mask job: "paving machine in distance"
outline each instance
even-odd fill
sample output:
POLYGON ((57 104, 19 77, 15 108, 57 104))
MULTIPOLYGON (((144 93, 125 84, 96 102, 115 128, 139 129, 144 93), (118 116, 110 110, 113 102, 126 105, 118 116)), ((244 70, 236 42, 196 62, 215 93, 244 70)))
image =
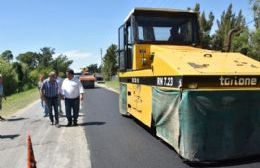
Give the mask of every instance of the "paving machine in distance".
POLYGON ((156 135, 172 146, 183 159, 190 161, 207 162, 241 158, 260 154, 260 66, 259 62, 239 53, 232 53, 206 50, 200 48, 198 13, 188 10, 157 9, 143 8, 135 8, 125 20, 123 25, 119 29, 119 38, 118 49, 119 62, 120 98, 119 102, 121 115, 132 115, 148 127, 156 128, 156 135))
POLYGON ((82 74, 79 78, 81 82, 84 89, 90 88, 94 88, 95 87, 95 83, 96 79, 94 75, 90 73, 89 73, 87 68, 85 68, 82 70, 82 74))

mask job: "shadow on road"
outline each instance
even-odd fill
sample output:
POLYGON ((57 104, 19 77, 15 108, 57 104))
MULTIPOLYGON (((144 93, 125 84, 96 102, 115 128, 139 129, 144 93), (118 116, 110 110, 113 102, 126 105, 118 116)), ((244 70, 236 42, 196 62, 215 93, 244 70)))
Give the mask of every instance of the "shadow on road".
POLYGON ((97 126, 106 124, 106 122, 86 122, 78 124, 80 126, 95 126, 96 125, 97 126))
POLYGON ((16 138, 20 136, 19 134, 14 134, 12 135, 0 135, 0 139, 12 139, 16 138))
MULTIPOLYGON (((86 122, 82 123, 78 123, 78 126, 98 126, 103 125, 107 122, 86 122)), ((66 125, 60 125, 60 127, 69 127, 66 125)), ((68 126, 71 127, 75 127, 73 126, 68 126)))
MULTIPOLYGON (((260 163, 260 155, 255 155, 257 156, 252 156, 243 158, 228 160, 224 160, 217 162, 205 162, 201 163, 197 162, 190 162, 183 160, 179 155, 179 159, 184 161, 182 162, 189 166, 195 168, 200 168, 219 167, 227 167, 243 165, 255 163, 260 163)), ((177 154, 178 155, 174 148, 158 137, 156 135, 156 130, 150 128, 145 125, 135 118, 130 116, 125 117, 128 118, 132 118, 135 123, 136 123, 148 132, 154 137, 157 139, 171 150, 177 154)))
POLYGON ((82 114, 79 114, 78 118, 79 117, 82 117, 86 115, 82 114))
POLYGON ((188 165, 195 168, 200 167, 204 168, 209 167, 224 167, 235 166, 248 164, 255 163, 260 163, 260 155, 254 155, 256 156, 252 156, 244 158, 230 160, 226 160, 212 163, 198 163, 184 162, 188 165))
POLYGON ((16 118, 6 119, 6 121, 10 121, 11 122, 16 121, 27 120, 29 118, 24 118, 20 117, 22 118, 16 118))

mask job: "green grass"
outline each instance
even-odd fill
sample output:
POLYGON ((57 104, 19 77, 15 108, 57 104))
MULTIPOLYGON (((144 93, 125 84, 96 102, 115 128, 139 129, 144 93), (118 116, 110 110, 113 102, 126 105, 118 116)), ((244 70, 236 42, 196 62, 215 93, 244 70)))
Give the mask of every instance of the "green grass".
POLYGON ((7 101, 6 102, 3 98, 3 108, 1 114, 2 115, 6 117, 7 116, 9 116, 13 114, 19 110, 25 107, 36 100, 39 99, 39 93, 37 88, 33 89, 19 93, 15 94, 12 95, 7 97, 7 101))
POLYGON ((111 81, 106 81, 105 84, 106 86, 113 89, 117 91, 119 91, 119 86, 120 88, 119 81, 118 77, 113 78, 111 81))

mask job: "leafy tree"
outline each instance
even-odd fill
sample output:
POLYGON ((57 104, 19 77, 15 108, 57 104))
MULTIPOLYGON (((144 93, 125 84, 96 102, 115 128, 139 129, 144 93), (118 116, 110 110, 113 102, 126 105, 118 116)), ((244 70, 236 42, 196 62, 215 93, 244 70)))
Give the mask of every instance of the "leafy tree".
POLYGON ((4 88, 5 95, 9 95, 16 92, 17 90, 17 84, 18 84, 17 80, 17 76, 13 69, 11 64, 0 58, 0 74, 2 74, 4 79, 4 86, 5 90, 4 88))
POLYGON ((50 47, 45 47, 40 49, 41 51, 42 52, 38 54, 38 57, 39 67, 42 68, 50 66, 50 64, 53 60, 53 56, 55 53, 55 49, 50 47))
POLYGON ((218 28, 215 33, 213 39, 213 48, 216 50, 223 50, 224 46, 226 46, 228 43, 228 34, 230 30, 234 28, 238 28, 241 30, 247 30, 246 24, 245 23, 245 19, 243 15, 241 9, 236 17, 236 15, 237 14, 233 13, 232 6, 232 4, 230 4, 227 10, 228 11, 223 11, 222 15, 220 20, 217 20, 217 24, 218 28))
POLYGON ((105 56, 103 57, 103 61, 102 72, 105 79, 106 80, 110 80, 113 74, 114 75, 115 75, 117 71, 117 55, 116 50, 117 52, 117 46, 114 44, 112 44, 107 50, 105 56))
POLYGON ((42 75, 44 75, 45 78, 47 78, 49 73, 50 72, 54 70, 50 67, 46 67, 48 68, 42 68, 40 69, 38 68, 31 71, 29 73, 30 80, 32 84, 37 85, 38 79, 39 81, 39 76, 42 75))
MULTIPOLYGON (((200 32, 200 43, 202 44, 200 44, 202 48, 210 48, 211 44, 212 37, 210 35, 211 30, 213 25, 214 19, 215 18, 212 12, 209 13, 208 18, 206 18, 204 10, 200 16, 199 15, 200 32)), ((200 4, 198 3, 196 3, 194 10, 198 12, 200 12, 200 4)))
POLYGON ((22 63, 26 64, 31 69, 36 68, 38 65, 38 58, 40 57, 39 54, 38 54, 34 52, 29 52, 31 51, 24 53, 20 54, 15 58, 22 63))
POLYGON ((7 95, 14 93, 17 91, 21 91, 26 90, 32 88, 36 85, 41 74, 47 76, 49 72, 54 70, 56 71, 65 72, 67 68, 71 65, 73 61, 68 59, 67 56, 61 54, 57 58, 53 59, 53 55, 55 54, 55 48, 45 47, 41 49, 39 53, 29 51, 18 55, 16 58, 18 62, 13 62, 11 65, 10 61, 14 58, 12 52, 9 50, 4 51, 0 56, 0 73, 2 73, 4 77, 5 84, 5 90, 7 95))
POLYGON ((25 71, 24 66, 21 64, 23 63, 15 62, 12 64, 12 69, 16 72, 17 76, 18 87, 18 91, 21 91, 23 87, 24 83, 29 82, 27 81, 26 80, 28 75, 25 71))
POLYGON ((97 73, 98 71, 98 65, 96 64, 89 64, 91 65, 87 66, 89 72, 92 73, 97 73))
POLYGON ((250 0, 250 3, 252 7, 252 9, 254 13, 254 18, 256 30, 258 28, 260 28, 260 1, 258 0, 250 0))
POLYGON ((4 60, 8 62, 12 61, 13 60, 13 56, 12 51, 8 50, 7 50, 3 52, 0 57, 4 60))
POLYGON ((244 30, 241 34, 235 35, 233 39, 232 40, 231 51, 236 52, 241 52, 243 54, 247 55, 250 49, 249 40, 249 38, 250 34, 248 30, 244 30))
POLYGON ((250 56, 251 56, 255 59, 259 61, 260 61, 260 28, 259 28, 254 32, 253 32, 251 36, 252 36, 251 41, 252 39, 251 44, 251 51, 250 56))
POLYGON ((68 59, 66 55, 62 55, 62 54, 60 55, 52 61, 52 65, 54 70, 57 72, 63 72, 65 73, 68 68, 73 62, 73 61, 68 59))

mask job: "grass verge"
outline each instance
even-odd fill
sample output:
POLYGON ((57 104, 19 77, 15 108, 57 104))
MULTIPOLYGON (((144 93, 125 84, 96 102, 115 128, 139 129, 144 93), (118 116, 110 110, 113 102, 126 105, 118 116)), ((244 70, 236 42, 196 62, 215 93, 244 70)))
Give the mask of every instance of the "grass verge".
POLYGON ((105 82, 105 86, 106 86, 113 89, 117 91, 119 91, 120 88, 119 81, 118 77, 114 77, 111 81, 107 81, 105 82))
POLYGON ((37 88, 33 89, 26 91, 11 95, 12 96, 8 96, 6 102, 3 98, 3 108, 1 114, 2 115, 6 117, 7 117, 13 114, 19 110, 25 107, 31 103, 39 98, 39 93, 37 88))

